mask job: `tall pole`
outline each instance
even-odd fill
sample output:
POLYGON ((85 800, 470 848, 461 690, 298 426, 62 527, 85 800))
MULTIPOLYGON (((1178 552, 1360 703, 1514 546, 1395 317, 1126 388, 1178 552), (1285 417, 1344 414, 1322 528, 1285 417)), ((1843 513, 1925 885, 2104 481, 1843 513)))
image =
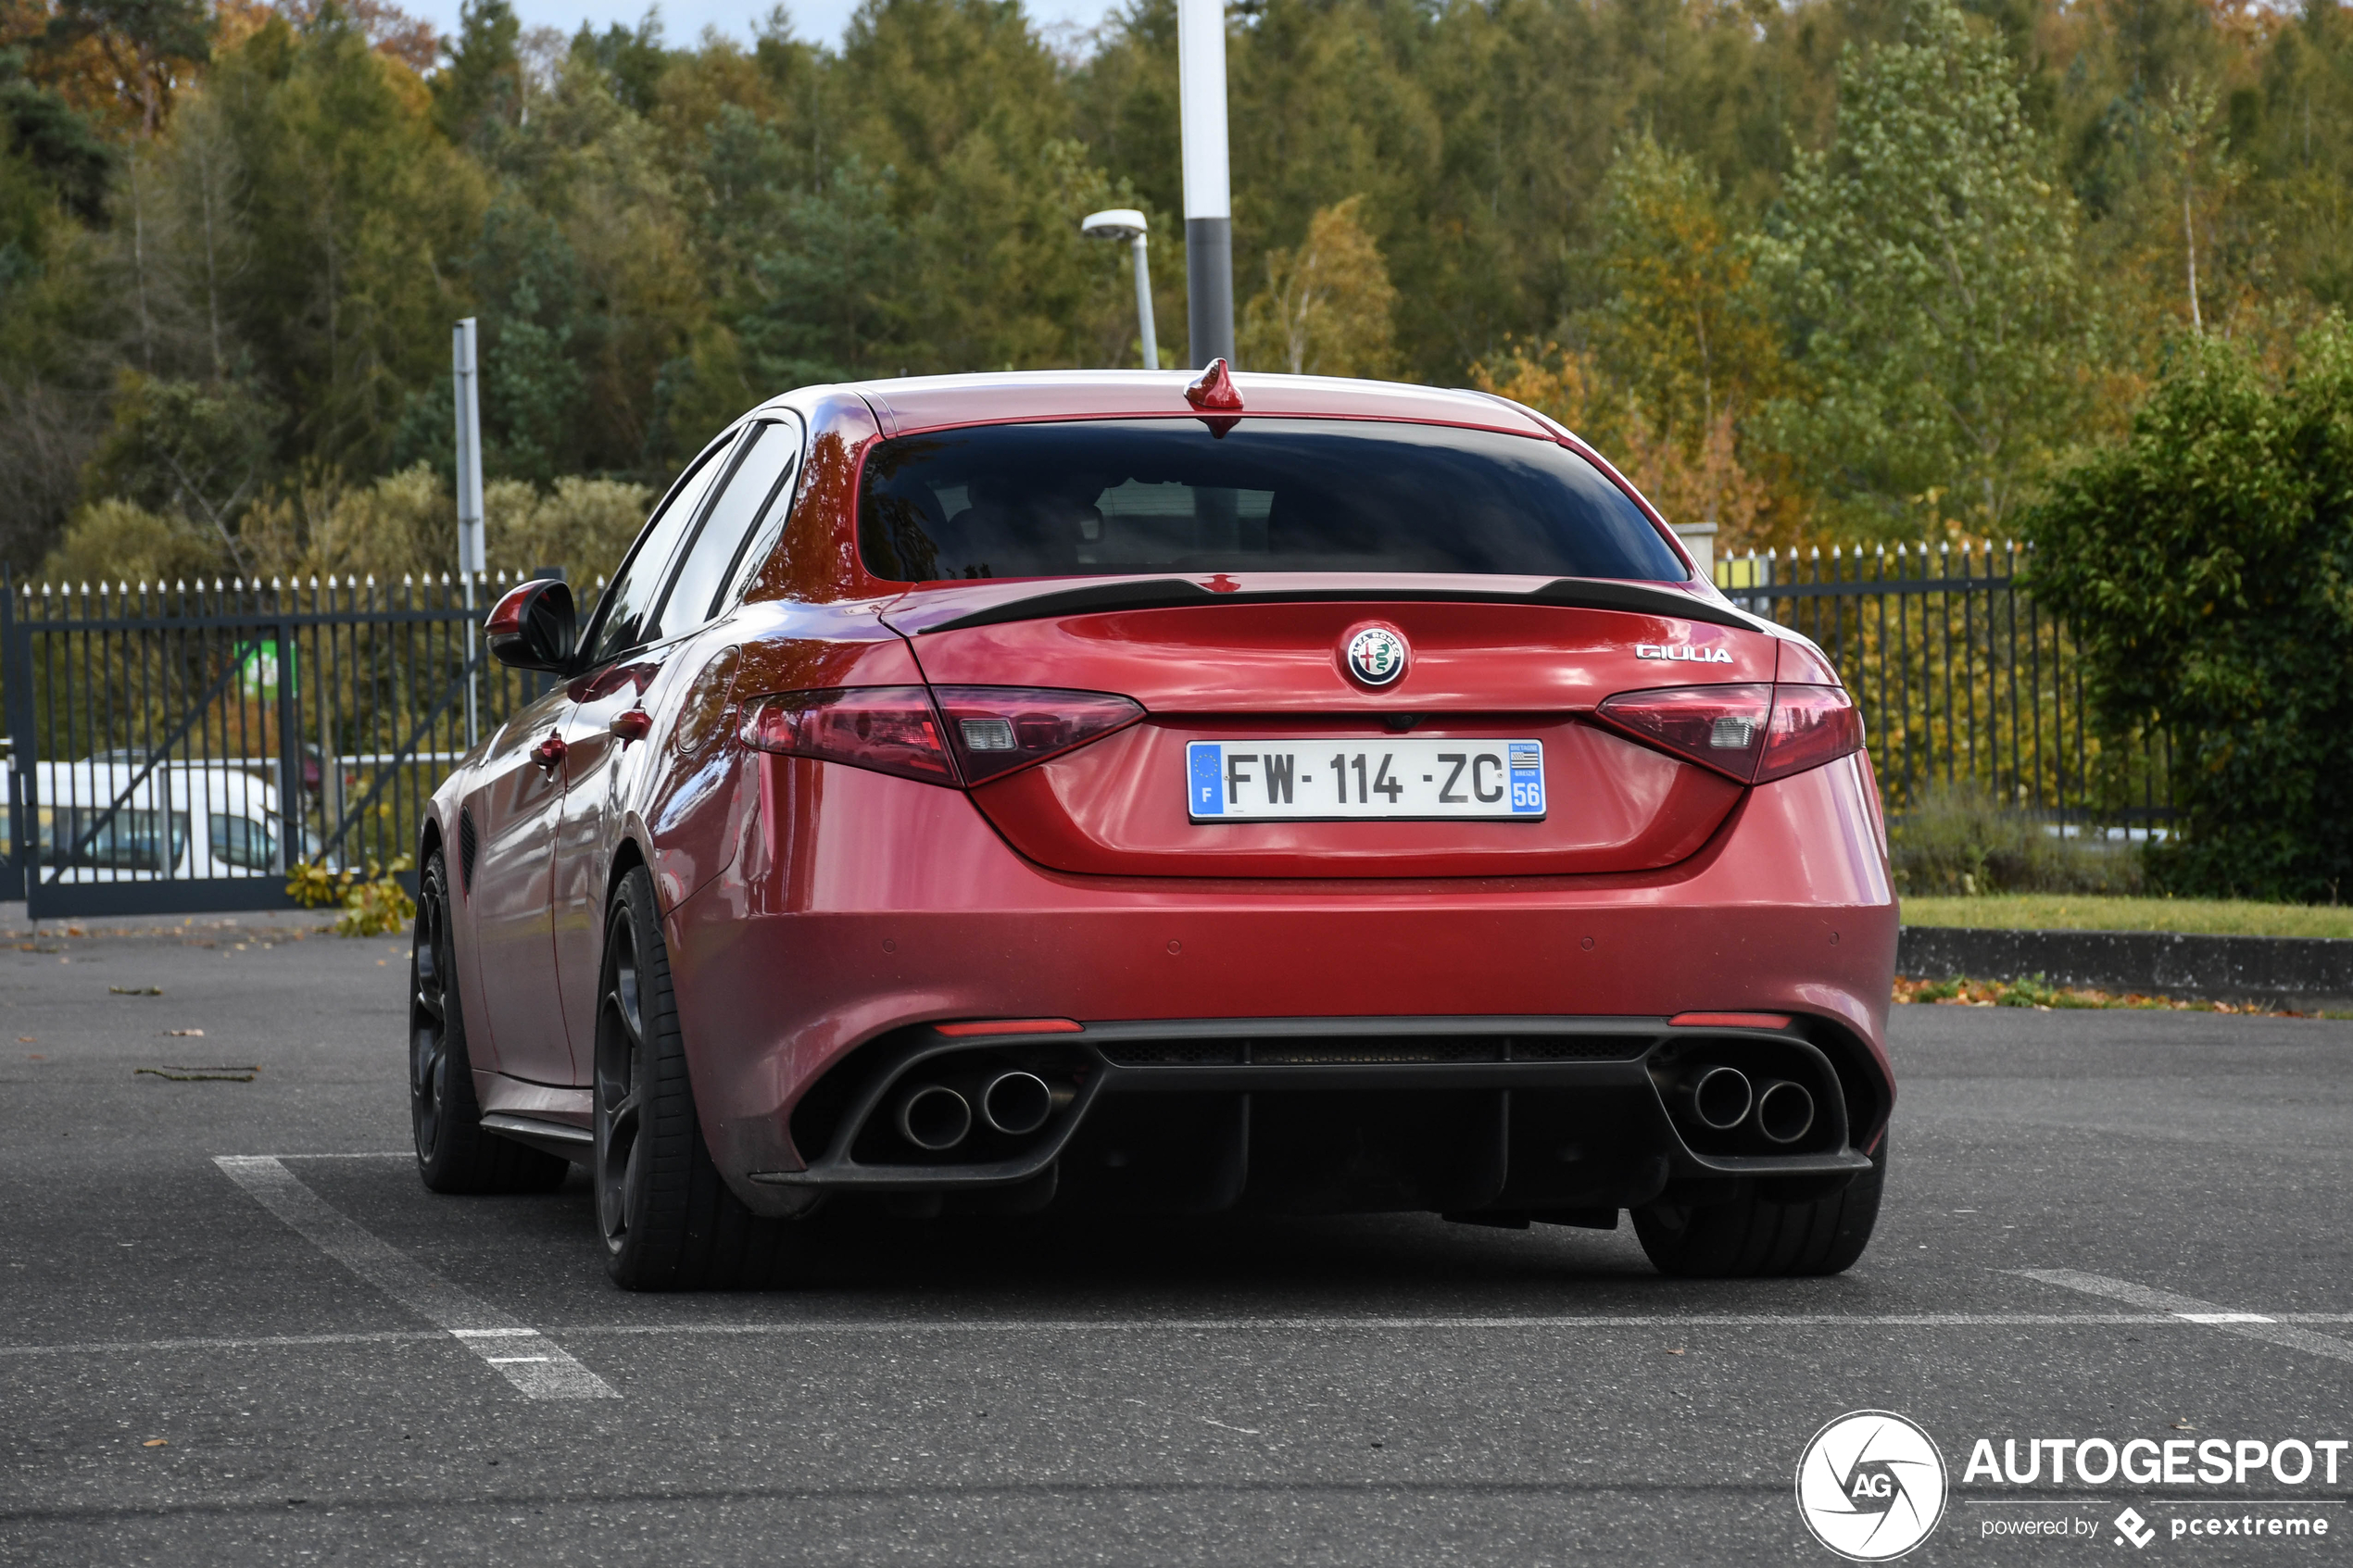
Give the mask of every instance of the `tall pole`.
POLYGON ((1177 0, 1182 152, 1187 253, 1190 365, 1201 369, 1215 358, 1233 359, 1234 322, 1224 0, 1177 0))
POLYGON ((456 412, 456 482, 459 533, 459 557, 466 617, 467 686, 465 713, 467 747, 470 751, 479 739, 476 660, 475 581, 485 566, 477 376, 476 319, 459 320, 453 331, 453 362, 456 412))
POLYGON ((1139 231, 1131 239, 1134 273, 1138 298, 1143 369, 1157 371, 1160 367, 1147 252, 1147 235, 1139 231))

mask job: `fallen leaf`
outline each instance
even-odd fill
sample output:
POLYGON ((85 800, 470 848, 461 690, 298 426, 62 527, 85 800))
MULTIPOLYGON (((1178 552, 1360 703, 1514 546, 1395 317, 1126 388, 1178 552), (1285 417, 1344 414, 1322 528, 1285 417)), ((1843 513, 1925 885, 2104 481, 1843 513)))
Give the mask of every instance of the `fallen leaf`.
POLYGON ((2195 1427, 2184 1419, 2181 1419, 2172 1424, 2172 1429, 2183 1431, 2195 1430, 2195 1427))
POLYGON ((1666 1353, 1676 1356, 1681 1356, 1686 1354, 1686 1349, 1682 1348, 1668 1348, 1666 1353))
POLYGON ((161 1446, 168 1446, 169 1440, 161 1438, 154 1438, 144 1441, 143 1446, 150 1448, 161 1446))
POLYGON ((18 1043, 37 1043, 35 1036, 17 1036, 18 1043))
POLYGON ((164 994, 160 986, 148 985, 146 986, 108 986, 109 994, 128 996, 160 996, 164 994))
POLYGON ((251 1082, 260 1070, 258 1066, 195 1067, 166 1064, 161 1067, 143 1067, 134 1069, 134 1075, 148 1074, 176 1082, 251 1082))
POLYGON ((205 1032, 200 1027, 191 1029, 175 1029, 165 1032, 170 1035, 176 1037, 202 1037, 205 1032))
POLYGON ((45 1060, 47 1057, 39 1053, 27 1053, 27 1060, 36 1061, 45 1060))

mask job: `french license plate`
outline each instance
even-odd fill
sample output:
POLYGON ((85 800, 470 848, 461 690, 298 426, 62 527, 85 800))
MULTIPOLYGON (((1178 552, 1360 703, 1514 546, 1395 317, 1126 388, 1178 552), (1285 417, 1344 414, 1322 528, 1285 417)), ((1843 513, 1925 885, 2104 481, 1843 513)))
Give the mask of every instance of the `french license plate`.
POLYGON ((1394 739, 1377 742, 1269 738, 1188 744, 1189 815, 1192 821, 1448 819, 1541 820, 1546 812, 1541 742, 1532 740, 1394 739))

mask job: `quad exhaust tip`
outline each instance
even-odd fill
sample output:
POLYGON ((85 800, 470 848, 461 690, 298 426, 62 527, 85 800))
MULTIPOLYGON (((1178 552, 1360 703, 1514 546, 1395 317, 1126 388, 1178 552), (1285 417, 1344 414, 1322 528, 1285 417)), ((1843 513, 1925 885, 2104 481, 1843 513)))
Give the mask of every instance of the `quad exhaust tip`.
POLYGON ((963 1095, 941 1085, 929 1085, 914 1089, 900 1100, 896 1120, 900 1135, 915 1147, 935 1153, 953 1148, 968 1135, 973 1123, 972 1107, 963 1095))
POLYGON ((980 1113, 989 1127, 1001 1134, 1017 1136, 1033 1134, 1045 1125, 1054 1109, 1055 1096, 1050 1085, 1039 1076, 1025 1071, 1008 1071, 993 1076, 979 1092, 980 1113))
POLYGON ((1693 1119, 1711 1131, 1730 1132, 1748 1118, 1754 1099, 1748 1076, 1737 1069, 1720 1065, 1709 1067, 1678 1084, 1678 1097, 1693 1119))
POLYGON ((1813 1094, 1801 1084, 1781 1079, 1767 1084, 1757 1097, 1755 1115, 1757 1129, 1767 1140, 1779 1146, 1799 1142, 1812 1129, 1817 1112, 1813 1094))

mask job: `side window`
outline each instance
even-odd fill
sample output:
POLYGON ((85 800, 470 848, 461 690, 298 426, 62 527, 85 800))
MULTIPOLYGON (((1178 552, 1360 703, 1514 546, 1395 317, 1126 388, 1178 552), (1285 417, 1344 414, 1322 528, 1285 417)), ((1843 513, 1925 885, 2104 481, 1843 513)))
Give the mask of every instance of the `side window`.
POLYGON ((230 865, 266 871, 271 869, 277 856, 274 837, 262 824, 242 817, 211 812, 208 819, 210 848, 215 859, 230 865))
POLYGON ((714 479, 723 470, 731 444, 722 444, 712 448, 642 533, 631 555, 608 588, 600 604, 588 665, 599 664, 651 641, 650 619, 679 542, 697 515, 714 479))
POLYGON ((776 423, 753 424, 739 447, 734 469, 684 555, 648 641, 667 639, 695 630, 710 620, 748 536, 792 467, 799 451, 793 428, 776 423))
POLYGON ((722 593, 741 594, 780 546, 791 515, 799 471, 798 463, 806 433, 798 420, 787 420, 778 425, 774 438, 789 443, 794 461, 788 463, 728 572, 728 585, 722 593))

